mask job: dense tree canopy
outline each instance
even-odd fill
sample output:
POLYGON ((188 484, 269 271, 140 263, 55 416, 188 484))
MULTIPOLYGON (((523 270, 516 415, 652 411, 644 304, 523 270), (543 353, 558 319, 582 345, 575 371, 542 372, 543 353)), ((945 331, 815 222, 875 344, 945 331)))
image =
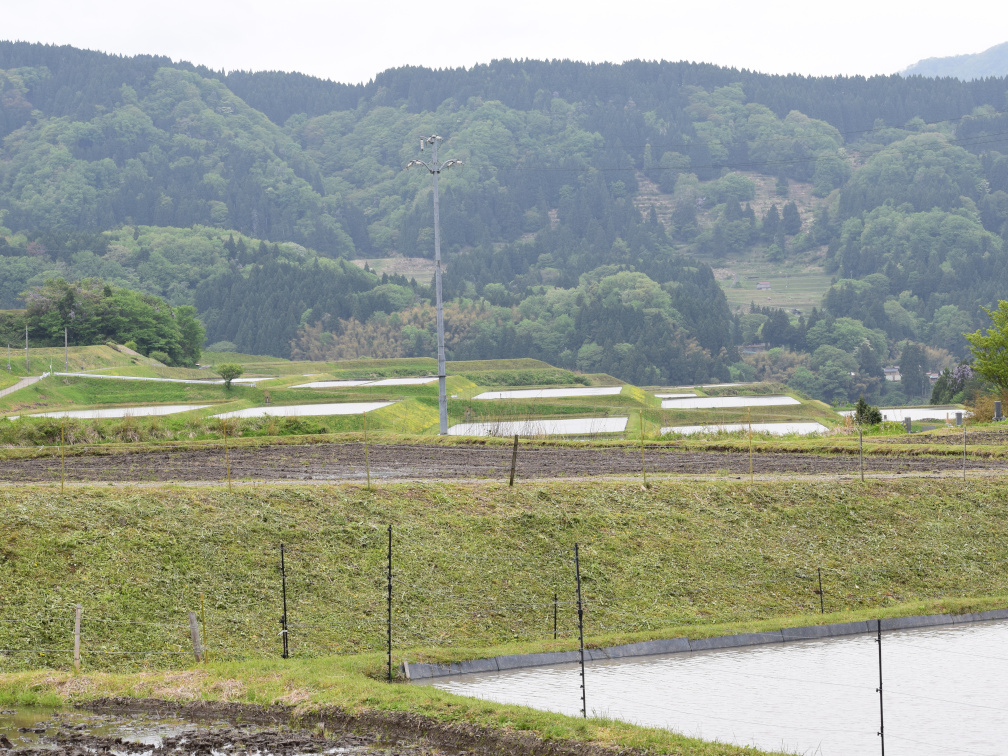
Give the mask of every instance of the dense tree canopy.
POLYGON ((139 352, 147 356, 156 351, 168 356, 168 364, 194 366, 199 358, 205 334, 194 307, 187 305, 172 307, 159 298, 104 283, 98 279, 85 279, 70 283, 62 279, 50 279, 43 284, 25 291, 23 296, 27 306, 24 315, 6 320, 4 324, 9 336, 20 335, 26 325, 32 342, 41 346, 63 346, 65 337, 70 345, 135 342, 139 352))
MULTIPOLYGON (((119 299, 120 322, 137 317, 136 344, 190 363, 195 329, 171 352, 171 338, 154 335, 160 321, 136 303, 155 296, 188 325, 195 307, 211 341, 231 341, 238 349, 280 355, 347 355, 366 350, 418 355, 430 349, 430 286, 400 275, 379 276, 349 260, 432 256, 433 214, 429 173, 403 170, 424 135, 443 135, 442 155, 461 159, 466 167, 441 175, 441 223, 445 294, 455 323, 450 352, 461 357, 534 356, 577 370, 601 370, 642 383, 752 376, 776 359, 784 380, 817 396, 840 402, 895 389, 881 379, 881 367, 920 352, 920 371, 939 369, 966 355, 966 339, 1008 287, 1008 150, 1005 78, 962 82, 952 79, 771 76, 702 64, 633 61, 618 65, 506 60, 464 69, 399 68, 363 85, 344 85, 298 74, 218 72, 153 56, 119 57, 62 47, 0 41, 0 307, 25 307, 21 291, 45 289, 47 279, 104 279, 119 299), (819 266, 834 277, 821 306, 810 314, 763 307, 732 314, 714 269, 747 256, 789 266, 819 266), (776 351, 758 363, 741 361, 737 346, 759 342, 776 351)), ((67 316, 51 308, 38 318, 39 338, 52 338, 67 316)), ((88 327, 95 333, 124 333, 110 310, 88 327)), ((94 308, 88 283, 78 293, 94 308)))

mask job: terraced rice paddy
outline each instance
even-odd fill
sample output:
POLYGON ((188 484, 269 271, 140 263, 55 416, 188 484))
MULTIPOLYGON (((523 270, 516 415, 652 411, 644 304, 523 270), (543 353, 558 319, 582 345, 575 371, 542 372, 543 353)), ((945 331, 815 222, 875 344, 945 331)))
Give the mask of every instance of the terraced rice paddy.
POLYGON ((527 437, 554 436, 585 436, 599 434, 620 433, 626 430, 628 417, 611 417, 606 418, 538 419, 511 421, 472 423, 464 423, 453 426, 448 430, 448 435, 506 437, 517 435, 527 437))
POLYGON ((623 389, 620 385, 616 387, 594 387, 572 388, 538 389, 525 389, 494 391, 484 392, 473 397, 478 400, 503 400, 512 399, 519 400, 557 398, 579 398, 599 396, 612 396, 619 395, 623 389))
MULTIPOLYGON (((87 419, 111 419, 129 417, 160 416, 174 414, 202 409, 212 406, 208 404, 195 405, 138 406, 103 409, 77 410, 57 411, 28 415, 24 417, 35 417, 87 419)), ((9 420, 16 420, 20 416, 11 416, 9 420)))
MULTIPOLYGON (((880 408, 884 421, 902 422, 906 419, 913 421, 929 420, 930 419, 953 422, 957 412, 964 412, 963 408, 952 406, 934 406, 930 407, 910 407, 880 408)), ((838 412, 841 416, 853 417, 855 410, 846 410, 838 412)))
MULTIPOLYGON (((134 381, 191 384, 208 385, 223 385, 224 381, 220 379, 169 378, 142 376, 116 375, 93 373, 72 373, 54 372, 53 375, 60 377, 66 377, 121 380, 126 381, 134 381)), ((260 382, 276 380, 276 377, 247 377, 233 379, 231 383, 254 386, 260 382)))
POLYGON ((662 435, 674 433, 683 435, 748 432, 751 428, 752 433, 764 433, 781 436, 786 435, 810 435, 818 433, 824 433, 829 429, 817 422, 776 422, 772 423, 748 423, 715 424, 661 427, 662 435))
POLYGON ((240 418, 254 418, 270 416, 275 417, 296 417, 319 416, 348 415, 362 414, 390 406, 394 402, 345 402, 341 403, 326 403, 301 405, 267 406, 249 408, 217 414, 215 418, 225 419, 240 418))
POLYGON ((801 401, 789 396, 778 395, 776 396, 742 396, 720 397, 701 397, 674 399, 664 399, 661 405, 663 409, 716 409, 796 405, 800 405, 801 401))
POLYGON ((406 386, 423 385, 438 381, 437 376, 427 376, 423 377, 391 378, 376 380, 339 380, 317 381, 296 385, 291 388, 318 388, 322 389, 364 387, 362 386, 375 387, 406 386))

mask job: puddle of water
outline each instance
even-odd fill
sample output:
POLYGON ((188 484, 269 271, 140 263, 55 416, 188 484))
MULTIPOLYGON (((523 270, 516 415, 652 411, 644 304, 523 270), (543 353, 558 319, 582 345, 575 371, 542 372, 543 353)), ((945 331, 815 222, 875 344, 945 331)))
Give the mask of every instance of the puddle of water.
MULTIPOLYGON (((337 735, 335 740, 319 740, 316 733, 296 732, 284 727, 257 725, 237 725, 215 718, 188 718, 170 715, 139 713, 98 714, 82 710, 60 710, 37 708, 0 709, 0 736, 7 738, 15 750, 69 753, 109 753, 115 755, 168 753, 175 754, 208 753, 217 755, 247 753, 262 756, 278 752, 292 756, 300 754, 389 754, 387 749, 375 749, 365 744, 364 739, 353 735, 337 735)), ((410 753, 407 748, 394 753, 410 753)))
MULTIPOLYGON (((878 648, 872 634, 840 638, 654 657, 625 661, 593 662, 585 666, 588 714, 603 715, 645 725, 672 729, 687 735, 760 748, 826 756, 879 752, 878 648)), ((1008 640, 1008 623, 996 622, 883 633, 882 650, 886 744, 892 754, 1001 754, 1008 739, 1008 655, 1003 650, 1008 640)), ((427 683, 455 693, 579 716, 581 700, 579 666, 577 664, 465 676, 427 683)))
MULTIPOLYGON (((884 421, 902 422, 907 418, 916 421, 931 419, 954 423, 956 412, 962 412, 966 417, 968 412, 958 407, 946 407, 930 406, 928 407, 910 407, 880 408, 884 421)), ((838 413, 842 416, 850 417, 854 416, 854 410, 845 410, 838 413)))
POLYGON ((743 396, 721 397, 701 397, 663 400, 661 405, 663 409, 697 409, 720 408, 735 408, 769 406, 800 405, 799 401, 789 396, 779 395, 775 396, 743 396))
POLYGON ((462 423, 448 428, 448 435, 486 436, 505 437, 517 435, 531 437, 554 435, 582 436, 603 433, 617 433, 625 431, 628 417, 614 418, 586 418, 530 420, 475 423, 462 423))
POLYGON ((607 396, 618 395, 622 390, 621 386, 615 387, 593 387, 571 388, 537 389, 523 389, 483 392, 473 398, 480 400, 525 399, 560 398, 571 398, 593 396, 607 396))
MULTIPOLYGON (((152 406, 139 406, 103 409, 61 411, 32 414, 24 417, 74 418, 83 419, 101 419, 131 417, 158 416, 174 414, 207 408, 214 405, 174 405, 152 406)), ((20 416, 10 416, 11 421, 20 416)))
POLYGON ((392 402, 346 402, 342 403, 327 403, 300 405, 270 406, 248 408, 217 414, 212 417, 223 419, 238 418, 249 418, 269 416, 282 417, 349 415, 361 414, 390 406, 392 402))
MULTIPOLYGON (((785 435, 789 434, 806 435, 826 432, 828 428, 817 422, 781 422, 777 423, 751 423, 751 429, 753 433, 768 433, 774 435, 785 435)), ((746 423, 740 424, 718 424, 662 427, 661 434, 676 433, 686 435, 701 433, 721 433, 748 432, 750 425, 746 423)))
MULTIPOLYGON (((96 737, 121 738, 126 742, 147 745, 157 748, 162 746, 165 738, 198 731, 197 722, 169 716, 156 717, 144 714, 120 715, 96 714, 81 710, 68 710, 41 708, 0 708, 0 734, 6 737, 14 748, 33 749, 53 747, 53 740, 58 732, 88 735, 96 737)), ((216 726, 223 727, 227 723, 215 722, 216 726)), ((209 723, 203 723, 205 728, 209 723)))

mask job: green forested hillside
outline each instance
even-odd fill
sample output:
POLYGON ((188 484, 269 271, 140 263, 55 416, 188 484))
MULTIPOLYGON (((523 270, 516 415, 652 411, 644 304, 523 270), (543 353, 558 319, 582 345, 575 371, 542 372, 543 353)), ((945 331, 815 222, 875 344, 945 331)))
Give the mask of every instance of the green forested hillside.
POLYGON ((867 395, 901 402, 927 387, 885 385, 880 368, 910 354, 923 370, 939 370, 966 355, 962 332, 985 324, 983 310, 1008 291, 1008 122, 1005 79, 843 78, 778 77, 700 64, 500 61, 466 70, 394 69, 356 87, 296 74, 219 72, 149 56, 125 58, 61 47, 1 42, 0 64, 0 307, 22 307, 19 293, 50 278, 97 278, 197 308, 209 342, 230 341, 246 352, 319 357, 428 355, 434 342, 430 281, 375 274, 353 259, 430 258, 434 251, 429 173, 404 170, 424 135, 442 134, 441 154, 466 164, 441 176, 441 221, 450 358, 531 357, 572 369, 607 372, 641 384, 772 377, 834 402, 867 395), (779 289, 757 296, 755 282, 772 280, 804 291, 801 308, 779 289))

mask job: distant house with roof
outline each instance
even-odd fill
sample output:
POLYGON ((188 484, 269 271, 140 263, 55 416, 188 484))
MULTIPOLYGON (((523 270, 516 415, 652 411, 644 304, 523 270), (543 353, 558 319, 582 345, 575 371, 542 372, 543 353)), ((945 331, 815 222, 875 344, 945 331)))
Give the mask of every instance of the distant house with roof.
POLYGON ((760 291, 771 290, 771 282, 758 282, 756 285, 756 289, 760 291))
POLYGON ((883 368, 884 377, 886 381, 901 381, 901 376, 899 366, 892 366, 883 368))

